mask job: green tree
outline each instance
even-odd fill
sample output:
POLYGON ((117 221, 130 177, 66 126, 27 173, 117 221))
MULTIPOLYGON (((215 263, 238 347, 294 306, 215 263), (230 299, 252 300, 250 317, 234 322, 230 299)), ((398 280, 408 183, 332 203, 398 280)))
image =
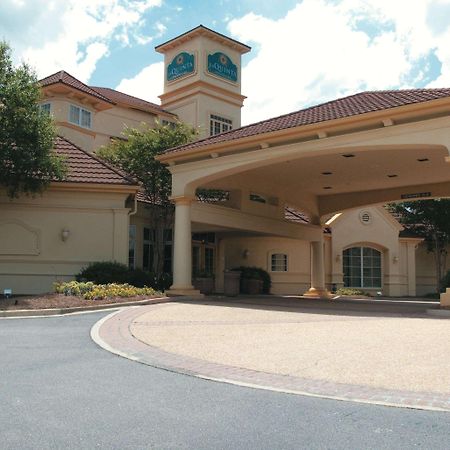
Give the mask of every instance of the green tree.
POLYGON ((171 190, 171 175, 166 167, 154 158, 166 150, 192 141, 197 134, 193 128, 181 123, 167 125, 157 124, 155 128, 147 127, 141 130, 130 128, 126 128, 123 133, 124 139, 116 139, 107 146, 101 148, 97 151, 97 155, 137 179, 141 184, 143 193, 148 204, 150 218, 148 226, 151 230, 154 248, 154 253, 152 272, 158 276, 163 274, 164 256, 165 230, 172 228, 174 217, 174 207, 170 200, 171 190))
POLYGON ((41 112, 38 102, 41 96, 35 73, 25 63, 16 68, 12 63, 10 47, 4 42, 0 42, 0 186, 4 187, 10 197, 17 197, 20 193, 31 194, 41 192, 54 180, 60 180, 64 177, 65 171, 64 163, 52 150, 55 137, 55 130, 50 116, 41 112))
POLYGON ((447 247, 450 242, 450 199, 436 199, 432 200, 421 200, 390 205, 390 210, 396 214, 400 222, 416 234, 424 238, 427 245, 428 251, 433 252, 435 261, 436 285, 436 292, 440 292, 443 286, 441 284, 445 274, 446 267, 447 247))

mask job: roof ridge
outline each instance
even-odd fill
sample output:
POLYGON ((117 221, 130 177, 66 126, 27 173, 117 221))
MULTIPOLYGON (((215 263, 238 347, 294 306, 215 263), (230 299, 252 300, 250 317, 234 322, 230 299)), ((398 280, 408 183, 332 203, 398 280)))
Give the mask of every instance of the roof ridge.
POLYGON ((60 135, 57 135, 57 139, 58 138, 66 142, 74 147, 78 150, 95 160, 126 180, 135 184, 138 184, 134 178, 129 175, 106 162, 102 159, 96 155, 89 152, 83 149, 68 139, 60 135))
MULTIPOLYGON (((163 108, 162 106, 148 100, 146 100, 118 90, 113 88, 100 86, 88 86, 97 92, 102 95, 108 95, 106 93, 102 94, 102 90, 106 90, 116 94, 122 95, 132 100, 135 100, 139 102, 142 102, 159 111, 163 112, 172 116, 176 116, 177 115, 163 108)), ((111 99, 116 104, 121 101, 116 98, 115 100, 111 99)))
POLYGON ((155 106, 159 108, 162 106, 155 103, 126 93, 113 88, 100 86, 93 86, 89 85, 90 88, 95 90, 100 89, 105 89, 119 93, 128 97, 129 97, 148 103, 155 106))
POLYGON ((110 103, 114 104, 114 102, 110 99, 93 89, 88 85, 75 77, 68 72, 64 70, 60 70, 38 81, 42 85, 44 80, 47 80, 57 75, 57 80, 53 82, 48 84, 49 85, 54 84, 60 82, 65 85, 71 87, 80 91, 82 90, 68 83, 64 79, 64 75, 65 75, 81 85, 86 88, 85 93, 92 95, 94 95, 88 91, 92 91, 101 99, 110 103))

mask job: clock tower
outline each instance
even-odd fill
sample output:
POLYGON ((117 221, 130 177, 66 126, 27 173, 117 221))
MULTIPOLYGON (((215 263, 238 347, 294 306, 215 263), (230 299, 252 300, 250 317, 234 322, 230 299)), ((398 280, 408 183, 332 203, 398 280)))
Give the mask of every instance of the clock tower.
POLYGON ((245 98, 241 93, 241 56, 252 49, 248 46, 201 25, 155 48, 160 53, 164 54, 164 92, 160 97, 163 108, 178 115, 179 119, 199 129, 201 138, 221 133, 241 126, 241 109, 245 98))

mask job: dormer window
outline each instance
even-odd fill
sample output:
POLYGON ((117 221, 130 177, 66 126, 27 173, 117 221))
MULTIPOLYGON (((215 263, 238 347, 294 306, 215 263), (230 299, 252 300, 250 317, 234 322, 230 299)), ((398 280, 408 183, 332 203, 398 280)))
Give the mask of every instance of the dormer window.
POLYGON ((74 105, 70 105, 69 114, 69 122, 84 128, 91 128, 91 112, 80 107, 74 105))

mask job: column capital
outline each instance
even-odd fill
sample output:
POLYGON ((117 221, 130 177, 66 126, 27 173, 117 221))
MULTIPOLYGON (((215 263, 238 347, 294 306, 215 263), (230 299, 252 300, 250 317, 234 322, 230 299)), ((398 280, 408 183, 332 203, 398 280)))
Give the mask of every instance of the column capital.
POLYGON ((190 205, 193 201, 197 200, 193 197, 185 196, 171 196, 170 199, 175 205, 190 205))

